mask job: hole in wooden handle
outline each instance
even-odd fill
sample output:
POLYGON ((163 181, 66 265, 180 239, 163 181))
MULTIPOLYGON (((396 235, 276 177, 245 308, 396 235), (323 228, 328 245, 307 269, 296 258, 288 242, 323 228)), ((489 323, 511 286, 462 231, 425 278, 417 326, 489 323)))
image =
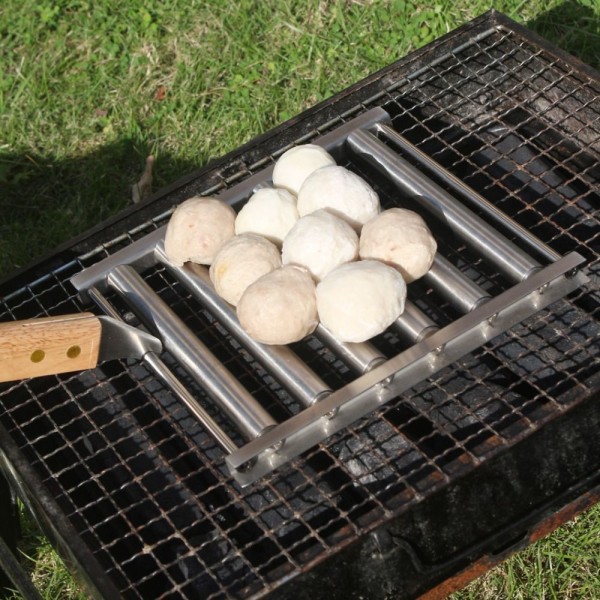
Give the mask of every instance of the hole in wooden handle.
POLYGON ((78 345, 74 345, 67 349, 67 356, 72 359, 77 358, 81 353, 81 347, 78 345))
POLYGON ((45 357, 45 353, 44 351, 40 349, 35 349, 30 356, 30 360, 35 363, 38 363, 42 361, 45 357))

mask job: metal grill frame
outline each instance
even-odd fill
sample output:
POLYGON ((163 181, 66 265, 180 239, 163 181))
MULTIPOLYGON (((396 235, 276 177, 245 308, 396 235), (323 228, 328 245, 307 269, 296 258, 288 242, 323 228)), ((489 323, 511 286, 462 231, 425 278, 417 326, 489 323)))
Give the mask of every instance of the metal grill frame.
MULTIPOLYGON (((569 460, 575 460, 585 453, 580 470, 565 489, 565 480, 552 498, 544 492, 527 489, 516 500, 511 514, 504 516, 503 522, 512 524, 501 529, 490 523, 479 532, 480 542, 458 552, 455 559, 431 565, 414 553, 411 544, 402 542, 411 528, 409 523, 421 513, 423 522, 431 524, 430 534, 433 538, 443 524, 430 517, 440 507, 457 509, 460 505, 450 495, 459 497, 496 475, 505 475, 515 469, 513 461, 533 455, 539 444, 555 435, 570 441, 578 429, 585 427, 592 441, 594 429, 598 424, 598 393, 580 401, 576 408, 553 420, 514 446, 509 455, 499 454, 471 473, 454 481, 452 487, 430 494, 406 515, 396 514, 392 525, 377 527, 370 536, 363 536, 342 552, 334 567, 337 572, 349 575, 357 563, 371 553, 371 559, 364 563, 383 576, 385 586, 412 594, 422 592, 476 561, 492 550, 498 558, 531 539, 523 531, 531 528, 536 520, 545 520, 556 508, 576 502, 579 509, 597 499, 598 476, 589 477, 589 471, 598 463, 599 449, 591 440, 585 449, 573 448, 569 460), (404 558, 408 558, 418 584, 409 578, 412 588, 403 581, 390 582, 389 566, 404 558), (536 508, 515 522, 515 516, 529 505, 537 497, 536 508)), ((398 80, 398 73, 419 71, 420 65, 427 66, 438 56, 443 56, 461 46, 466 38, 470 40, 496 26, 502 26, 596 79, 598 75, 495 12, 490 13, 401 61, 370 77, 192 175, 162 191, 142 206, 133 208, 67 244, 51 256, 11 277, 0 285, 0 291, 9 290, 35 280, 48 271, 68 265, 69 257, 81 256, 94 251, 106 238, 106 231, 121 231, 127 240, 138 223, 162 219, 172 206, 196 192, 199 185, 217 190, 230 183, 225 176, 231 172, 233 180, 252 170, 274 151, 282 152, 286 140, 298 141, 300 131, 309 139, 320 131, 328 129, 339 117, 350 118, 360 105, 367 106, 389 93, 390 81, 398 80)), ((44 522, 42 526, 79 574, 87 580, 87 586, 101 597, 117 597, 118 591, 75 531, 6 431, 0 427, 0 446, 6 458, 5 469, 37 516, 44 522)), ((316 588, 323 594, 323 577, 332 567, 331 560, 318 565, 313 561, 308 569, 291 583, 294 597, 310 597, 316 588)), ((550 454, 539 458, 540 470, 548 475, 555 472, 567 457, 550 454)), ((287 587, 271 590, 274 597, 286 597, 287 587)), ((446 527, 447 535, 461 532, 461 528, 446 527)), ((372 580, 373 589, 382 582, 372 580)))

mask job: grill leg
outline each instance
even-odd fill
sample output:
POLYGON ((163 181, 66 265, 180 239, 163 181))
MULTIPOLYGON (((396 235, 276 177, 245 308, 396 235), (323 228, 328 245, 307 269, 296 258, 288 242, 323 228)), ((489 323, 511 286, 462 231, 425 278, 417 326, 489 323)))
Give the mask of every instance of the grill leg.
MULTIPOLYGON (((7 481, 0 470, 0 514, 2 517, 0 520, 0 544, 8 550, 14 554, 16 552, 17 534, 17 527, 14 520, 19 517, 16 513, 12 495, 7 481)), ((0 560, 0 597, 4 597, 7 593, 5 590, 11 587, 11 580, 5 572, 4 560, 0 560)), ((0 552, 0 557, 4 558, 4 552, 0 552)))
POLYGON ((17 507, 7 480, 0 469, 0 599, 13 595, 11 590, 18 589, 25 600, 36 600, 40 597, 31 580, 16 558, 17 544, 19 529, 19 519, 17 507))

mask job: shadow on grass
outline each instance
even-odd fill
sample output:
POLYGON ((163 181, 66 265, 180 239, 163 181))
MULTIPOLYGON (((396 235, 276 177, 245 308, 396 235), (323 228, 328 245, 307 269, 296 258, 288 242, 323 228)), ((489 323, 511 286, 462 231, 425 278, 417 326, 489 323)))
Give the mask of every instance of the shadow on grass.
POLYGON ((567 0, 558 6, 543 13, 527 23, 527 27, 563 50, 575 56, 595 69, 600 70, 600 12, 596 13, 588 6, 575 0, 567 0))
MULTIPOLYGON (((131 185, 137 181, 144 167, 145 159, 149 151, 145 143, 132 139, 123 139, 99 148, 85 156, 60 159, 43 154, 15 155, 0 152, 0 277, 9 273, 48 252, 61 243, 99 223, 127 206, 131 197, 131 185)), ((600 69, 600 17, 590 8, 574 0, 569 0, 527 22, 527 27, 596 69, 600 69)), ((154 189, 158 189, 197 168, 197 164, 168 155, 160 155, 155 165, 154 189)))
MULTIPOLYGON (((41 154, 18 155, 0 152, 0 275, 9 273, 48 252, 61 243, 88 229, 131 204, 131 186, 138 181, 144 169, 147 149, 132 139, 123 139, 98 148, 85 156, 60 159, 41 154)), ((158 189, 195 169, 199 165, 168 155, 161 155, 155 163, 153 189, 158 189)))

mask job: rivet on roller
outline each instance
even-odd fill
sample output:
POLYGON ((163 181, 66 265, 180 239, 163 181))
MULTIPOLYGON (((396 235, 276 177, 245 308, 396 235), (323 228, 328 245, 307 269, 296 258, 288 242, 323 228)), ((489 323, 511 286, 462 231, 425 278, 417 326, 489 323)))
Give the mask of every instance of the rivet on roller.
POLYGON ((389 384, 388 380, 384 380, 375 386, 376 391, 377 399, 381 402, 385 401, 388 397, 389 384))
POLYGON ((428 359, 429 367, 433 369, 437 368, 438 363, 441 355, 445 348, 445 344, 441 344, 430 351, 428 355, 428 359))
POLYGON ((252 458, 252 459, 242 464, 238 467, 237 466, 236 471, 241 472, 247 472, 251 470, 254 466, 256 464, 257 460, 256 458, 252 458))
POLYGON ((565 277, 568 279, 572 279, 573 278, 578 274, 579 270, 578 268, 575 268, 565 273, 565 277))
POLYGON ((338 407, 337 407, 332 410, 324 414, 324 416, 327 420, 331 420, 335 418, 337 416, 339 409, 338 407))
POLYGON ((282 439, 277 442, 268 448, 268 449, 274 453, 276 453, 280 452, 283 447, 285 443, 285 439, 282 439))

